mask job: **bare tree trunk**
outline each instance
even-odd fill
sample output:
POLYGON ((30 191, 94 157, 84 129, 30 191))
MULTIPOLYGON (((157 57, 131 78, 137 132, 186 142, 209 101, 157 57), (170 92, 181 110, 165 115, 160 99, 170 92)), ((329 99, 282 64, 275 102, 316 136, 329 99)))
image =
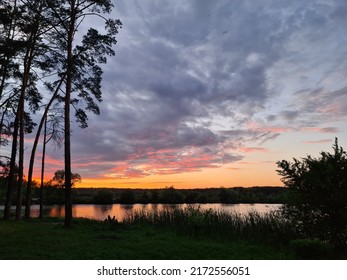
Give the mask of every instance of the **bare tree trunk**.
POLYGON ((47 114, 45 119, 44 126, 44 133, 42 157, 41 171, 41 175, 40 194, 40 205, 39 218, 42 219, 43 219, 44 215, 43 214, 43 196, 44 180, 45 162, 46 145, 47 129, 47 114))
POLYGON ((65 140, 64 147, 65 153, 64 155, 65 173, 65 227, 72 227, 72 204, 71 189, 72 185, 71 174, 71 137, 70 130, 71 132, 70 123, 70 110, 71 90, 72 84, 73 66, 73 42, 75 30, 76 20, 76 12, 75 1, 71 1, 71 20, 68 34, 67 43, 67 76, 66 83, 65 104, 65 108, 64 112, 65 120, 64 124, 65 128, 64 134, 65 140))
MULTIPOLYGON (((58 93, 63 82, 65 78, 64 74, 58 85, 49 102, 46 107, 43 115, 40 122, 32 148, 28 172, 28 179, 27 186, 26 199, 25 218, 30 218, 30 213, 31 195, 33 171, 34 164, 35 160, 35 156, 37 147, 42 129, 44 124, 46 124, 47 116, 49 110, 58 93)), ((46 143, 44 141, 44 147, 46 143)))
MULTIPOLYGON (((29 63, 25 63, 25 68, 24 73, 18 105, 14 125, 12 145, 10 165, 10 172, 9 172, 7 189, 5 205, 4 214, 4 219, 7 220, 10 218, 13 190, 13 186, 15 181, 16 163, 18 133, 21 129, 20 135, 21 141, 20 148, 20 154, 24 150, 24 132, 24 102, 25 92, 28 82, 29 77, 29 72, 26 71, 30 69, 30 62, 28 62, 29 50, 27 50, 26 56, 24 61, 29 63)), ((19 175, 22 178, 19 178, 17 190, 17 202, 18 202, 18 197, 21 193, 22 185, 21 185, 23 177, 23 154, 20 155, 19 175)), ((18 219, 18 213, 20 209, 21 204, 17 203, 16 213, 16 219, 18 219)))
MULTIPOLYGON (((3 216, 5 220, 9 220, 10 219, 11 209, 13 190, 13 186, 15 182, 16 157, 17 146, 18 128, 18 124, 19 118, 18 113, 17 113, 15 118, 12 142, 11 154, 10 167, 10 171, 9 171, 7 187, 5 205, 4 212, 4 216, 3 216)), ((12 36, 10 36, 12 41, 14 37, 14 32, 11 31, 13 31, 14 22, 12 21, 11 20, 11 25, 9 28, 9 32, 12 32, 12 36)), ((1 95, 3 91, 6 78, 6 75, 4 74, 1 84, 1 93, 0 91, 1 95)), ((14 10, 17 6, 17 1, 14 1, 14 5, 13 8, 14 10)), ((1 124, 1 130, 3 127, 3 121, 1 124)), ((9 56, 7 62, 9 62, 10 58, 9 56)), ((6 71, 7 73, 7 68, 6 71)))
MULTIPOLYGON (((65 152, 64 156, 65 172, 65 227, 72 227, 72 208, 71 185, 71 159, 70 126, 70 94, 71 84, 69 87, 67 83, 67 87, 65 99, 65 113, 64 111, 65 117, 65 139, 64 148, 65 152)), ((72 81, 68 76, 67 82, 72 81)))
POLYGON ((19 123, 19 117, 18 112, 16 115, 14 126, 12 143, 11 156, 10 165, 10 169, 8 177, 7 188, 5 204, 4 211, 4 219, 6 220, 10 220, 13 191, 13 186, 15 182, 16 162, 17 143, 19 123))
POLYGON ((20 220, 21 216, 22 200, 23 178, 24 174, 24 125, 25 127, 24 118, 24 103, 25 93, 29 82, 30 72, 34 58, 35 54, 35 46, 37 42, 37 34, 39 26, 37 25, 35 29, 31 34, 28 40, 29 44, 24 61, 24 68, 23 81, 21 91, 19 106, 18 111, 19 109, 19 124, 20 124, 19 128, 20 132, 19 131, 20 136, 19 143, 19 176, 17 190, 17 197, 16 216, 16 220, 20 220))
MULTIPOLYGON (((23 181, 24 169, 24 117, 24 100, 22 101, 20 105, 19 112, 20 110, 20 114, 19 139, 19 161, 18 165, 19 169, 18 174, 17 197, 16 211, 15 218, 17 221, 21 219, 22 198, 23 181)), ((24 99, 24 95, 23 93, 23 97, 24 99)))

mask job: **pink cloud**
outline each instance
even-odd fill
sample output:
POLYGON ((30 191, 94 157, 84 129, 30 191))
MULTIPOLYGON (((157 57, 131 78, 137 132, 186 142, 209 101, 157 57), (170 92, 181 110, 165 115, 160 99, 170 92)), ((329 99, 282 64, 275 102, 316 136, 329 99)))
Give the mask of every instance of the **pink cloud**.
POLYGON ((286 132, 291 130, 293 129, 289 127, 277 126, 265 126, 261 124, 254 121, 251 121, 246 124, 246 128, 255 131, 262 132, 281 133, 286 132))
POLYGON ((199 171, 203 168, 216 168, 221 166, 226 163, 234 162, 242 158, 241 157, 228 154, 222 151, 212 151, 208 149, 193 147, 188 147, 182 151, 181 149, 164 149, 156 151, 149 149, 145 153, 145 150, 138 150, 137 153, 132 154, 126 162, 115 163, 117 166, 111 169, 106 173, 105 177, 109 177, 121 179, 137 178, 152 175, 164 175, 199 171))
POLYGON ((339 128, 335 127, 326 127, 322 128, 316 127, 305 127, 301 129, 303 130, 301 131, 309 132, 326 133, 333 133, 335 134, 340 132, 339 128))
MULTIPOLYGON (((292 127, 280 126, 264 126, 256 122, 252 121, 247 123, 246 127, 251 130, 259 132, 281 133, 292 131, 293 129, 292 127)), ((324 128, 318 127, 304 127, 299 130, 306 132, 328 133, 333 133, 335 134, 340 132, 340 129, 337 127, 322 127, 324 128)))
POLYGON ((305 141, 302 143, 307 144, 320 144, 331 143, 332 141, 332 139, 323 139, 319 140, 305 141))
MULTIPOLYGON (((45 178, 52 178, 55 171, 59 170, 64 169, 64 164, 63 160, 57 160, 52 157, 48 154, 46 154, 45 159, 45 178)), ((42 154, 40 153, 37 154, 38 157, 35 162, 34 172, 33 173, 33 177, 38 178, 41 176, 41 160, 42 154)))
POLYGON ((337 114, 341 112, 341 107, 335 104, 329 104, 331 105, 318 109, 319 112, 329 114, 337 114))
POLYGON ((262 152, 268 152, 268 149, 264 148, 256 147, 242 147, 238 149, 240 151, 246 153, 262 152))

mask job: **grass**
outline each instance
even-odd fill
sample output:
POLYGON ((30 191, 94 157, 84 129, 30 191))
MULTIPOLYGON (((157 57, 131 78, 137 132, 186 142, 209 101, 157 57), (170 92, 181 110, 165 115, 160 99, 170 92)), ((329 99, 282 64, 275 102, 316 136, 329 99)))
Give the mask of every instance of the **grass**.
POLYGON ((290 223, 274 213, 267 215, 260 215, 255 213, 245 216, 228 214, 209 210, 203 211, 198 208, 189 208, 184 210, 178 209, 160 212, 136 212, 131 214, 121 223, 112 220, 106 221, 99 221, 84 219, 75 219, 72 229, 66 229, 63 225, 63 221, 58 218, 34 219, 20 222, 0 220, 0 259, 42 259, 107 260, 124 259, 128 260, 185 259, 201 260, 206 259, 254 259, 258 260, 299 259, 347 259, 347 252, 335 252, 325 243, 318 241, 302 239, 293 232, 293 228, 290 223))
POLYGON ((112 224, 82 219, 76 219, 71 229, 65 229, 60 219, 47 219, 42 221, 38 220, 16 222, 12 221, 0 221, 0 259, 29 259, 33 260, 40 259, 73 259, 77 260, 90 259, 128 259, 132 260, 141 259, 258 259, 289 259, 293 258, 290 250, 266 244, 261 244, 245 241, 224 241, 203 237, 195 237, 150 225, 140 224, 112 224))

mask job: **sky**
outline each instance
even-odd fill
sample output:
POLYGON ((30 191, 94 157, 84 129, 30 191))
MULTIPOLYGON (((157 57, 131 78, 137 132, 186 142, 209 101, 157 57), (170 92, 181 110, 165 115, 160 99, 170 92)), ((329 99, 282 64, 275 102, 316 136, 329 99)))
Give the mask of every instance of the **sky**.
MULTIPOLYGON (((249 0, 159 0, 117 0, 111 17, 120 19, 124 24, 117 37, 116 53, 103 67, 104 73, 102 86, 103 94, 100 116, 89 115, 89 126, 85 130, 73 125, 72 138, 72 170, 82 176, 82 183, 76 187, 159 188, 170 186, 178 188, 191 188, 249 186, 283 186, 276 172, 276 162, 283 159, 301 158, 310 155, 318 157, 320 151, 332 151, 333 140, 338 137, 340 145, 347 148, 347 132, 345 123, 347 118, 347 2, 343 0, 263 0, 259 1, 249 0)), ((48 149, 46 178, 52 178, 54 170, 63 169, 63 149, 51 144, 48 149)))

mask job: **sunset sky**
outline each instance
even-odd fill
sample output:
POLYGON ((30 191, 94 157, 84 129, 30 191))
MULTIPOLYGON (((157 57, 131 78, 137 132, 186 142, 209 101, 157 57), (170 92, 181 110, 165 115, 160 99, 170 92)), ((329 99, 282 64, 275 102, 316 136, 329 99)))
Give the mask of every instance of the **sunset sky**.
MULTIPOLYGON (((309 154, 317 157, 320 151, 331 151, 335 136, 341 145, 347 149, 347 132, 346 128, 347 110, 347 0, 232 0, 174 0, 157 1, 151 0, 116 0, 112 16, 121 20, 123 24, 117 39, 116 56, 108 60, 108 64, 104 66, 103 93, 100 116, 89 115, 89 127, 83 130, 74 125, 72 136, 73 171, 81 174, 83 182, 78 187, 140 187, 160 188, 173 185, 177 188, 220 187, 271 185, 282 185, 276 170, 278 160, 304 157, 309 154)), ((63 149, 50 145, 47 157, 47 178, 52 178, 54 170, 63 169, 63 149)), ((39 156, 36 171, 39 172, 39 156)))

